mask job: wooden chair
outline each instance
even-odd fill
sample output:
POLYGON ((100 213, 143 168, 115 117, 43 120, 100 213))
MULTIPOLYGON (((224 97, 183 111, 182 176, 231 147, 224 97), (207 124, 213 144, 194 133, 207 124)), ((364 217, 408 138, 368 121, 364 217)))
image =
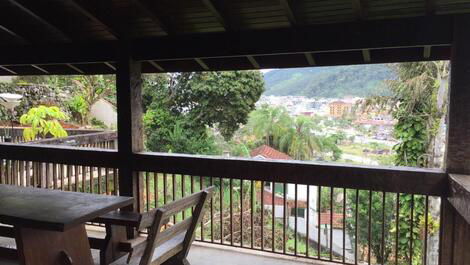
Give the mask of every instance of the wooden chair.
POLYGON ((139 227, 139 231, 149 228, 149 233, 147 237, 138 237, 134 239, 119 243, 119 250, 125 252, 129 252, 129 255, 124 256, 110 264, 113 265, 154 265, 163 264, 168 265, 172 264, 177 265, 188 265, 189 263, 186 258, 194 238, 195 230, 204 213, 204 205, 208 198, 212 197, 213 186, 202 191, 165 205, 164 206, 143 214, 141 220, 139 227), (162 229, 169 221, 171 217, 190 208, 194 208, 191 216, 167 228, 162 229))

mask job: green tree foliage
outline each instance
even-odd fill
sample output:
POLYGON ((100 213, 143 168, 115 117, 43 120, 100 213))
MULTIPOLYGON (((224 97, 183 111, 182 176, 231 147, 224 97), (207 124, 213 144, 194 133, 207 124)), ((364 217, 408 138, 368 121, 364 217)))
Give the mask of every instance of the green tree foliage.
POLYGON ((247 122, 248 114, 252 111, 264 88, 262 76, 258 71, 232 71, 228 72, 181 73, 169 75, 154 75, 145 77, 143 91, 143 105, 146 112, 144 118, 145 133, 147 140, 146 145, 149 150, 164 152, 170 151, 184 153, 211 154, 222 152, 216 146, 213 131, 218 131, 226 140, 230 139, 236 130, 243 124, 247 122))
MULTIPOLYGON (((393 228, 391 220, 393 219, 394 213, 394 201, 392 196, 381 192, 359 191, 356 195, 356 192, 352 190, 347 192, 347 202, 355 202, 357 194, 358 196, 358 207, 357 211, 358 217, 357 231, 358 237, 358 246, 368 246, 369 242, 369 215, 370 217, 370 229, 371 233, 370 238, 371 240, 370 245, 372 254, 377 260, 377 264, 385 264, 389 259, 393 251, 393 244, 394 238, 391 232, 393 228), (382 238, 385 243, 384 249, 382 249, 382 238)), ((354 237, 356 232, 356 217, 355 208, 348 208, 348 212, 346 216, 346 228, 351 237, 354 237)))
POLYGON ((390 94, 384 85, 382 81, 386 79, 395 79, 395 74, 392 69, 382 64, 376 64, 374 65, 359 65, 345 66, 325 67, 305 68, 283 69, 275 70, 265 73, 266 91, 266 95, 289 96, 326 97, 331 98, 341 98, 347 96, 355 96, 364 97, 377 94, 386 95, 390 94))
POLYGON ((314 156, 315 151, 320 150, 318 139, 312 132, 314 124, 310 118, 303 116, 298 116, 293 122, 293 126, 287 128, 285 133, 281 136, 280 145, 280 150, 288 153, 293 159, 300 160, 311 160, 314 156))
POLYGON ((89 115, 91 106, 100 99, 106 99, 112 103, 115 103, 115 79, 113 75, 83 75, 61 76, 52 75, 50 76, 23 76, 15 79, 15 83, 22 85, 46 87, 50 88, 58 94, 64 94, 64 98, 56 98, 52 103, 56 105, 59 105, 65 109, 71 114, 73 120, 83 125, 88 125, 91 121, 89 115))
POLYGON ((67 119, 67 117, 58 107, 52 106, 50 107, 42 105, 38 107, 32 108, 25 114, 21 116, 20 121, 21 125, 26 125, 31 127, 23 129, 23 135, 26 141, 31 141, 35 140, 38 136, 44 138, 50 135, 53 137, 67 137, 67 132, 63 128, 59 121, 63 121, 67 119))
POLYGON ((259 139, 261 139, 267 145, 280 149, 280 139, 287 129, 291 127, 292 123, 292 120, 288 113, 286 109, 282 107, 271 107, 267 105, 263 105, 258 109, 254 111, 250 114, 249 121, 247 125, 249 131, 259 139))
POLYGON ((109 76, 99 75, 86 75, 82 76, 76 76, 71 81, 74 86, 74 96, 69 100, 67 105, 73 117, 84 126, 90 123, 90 113, 92 105, 101 99, 107 99, 113 102, 115 99, 115 83, 113 78, 109 76))
MULTIPOLYGON (((365 107, 388 107, 392 115, 397 121, 394 130, 395 137, 399 142, 394 148, 396 152, 395 164, 399 166, 430 167, 434 166, 434 147, 436 135, 442 118, 445 113, 446 105, 440 97, 446 94, 441 92, 445 85, 445 81, 449 71, 448 62, 416 62, 393 65, 391 67, 396 73, 398 78, 388 82, 392 96, 372 97, 365 102, 365 107)), ((425 200, 424 196, 401 195, 399 200, 400 208, 398 215, 398 232, 399 236, 398 245, 402 260, 407 263, 411 260, 409 248, 413 245, 413 264, 420 264, 423 253, 422 231, 425 214, 425 200), (413 230, 410 223, 414 223, 413 230), (413 207, 413 215, 410 214, 413 207)), ((436 223, 430 216, 430 223, 436 223)))
MULTIPOLYGON (((343 134, 336 134, 328 136, 321 136, 315 135, 314 131, 321 130, 318 126, 318 121, 310 117, 305 116, 291 117, 284 107, 273 107, 264 105, 252 112, 243 134, 253 135, 258 141, 255 147, 264 144, 286 153, 296 160, 304 160, 325 159, 327 154, 331 154, 331 159, 335 161, 341 157, 342 151, 337 145, 346 136, 343 134)), ((245 137, 244 142, 249 141, 250 137, 245 137)))

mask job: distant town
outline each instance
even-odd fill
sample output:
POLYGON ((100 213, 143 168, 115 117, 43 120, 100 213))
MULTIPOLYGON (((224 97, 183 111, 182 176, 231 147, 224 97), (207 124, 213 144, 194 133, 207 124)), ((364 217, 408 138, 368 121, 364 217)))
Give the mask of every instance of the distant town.
POLYGON ((317 135, 326 136, 338 133, 346 135, 339 146, 343 152, 339 162, 374 165, 392 165, 392 159, 393 147, 397 142, 393 136, 393 128, 396 122, 388 112, 382 110, 366 111, 362 109, 362 103, 365 98, 357 97, 331 98, 312 98, 301 96, 265 96, 263 95, 257 103, 257 107, 265 105, 285 108, 291 116, 307 116, 318 119, 321 124, 321 129, 314 132, 317 135))

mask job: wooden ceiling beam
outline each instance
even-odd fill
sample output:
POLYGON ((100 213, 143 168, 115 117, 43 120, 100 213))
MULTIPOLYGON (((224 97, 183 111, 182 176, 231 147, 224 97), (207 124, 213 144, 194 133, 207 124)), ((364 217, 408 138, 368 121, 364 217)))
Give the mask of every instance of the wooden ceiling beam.
POLYGON ((253 56, 249 55, 250 56, 246 56, 248 60, 255 69, 260 69, 260 65, 259 64, 253 56))
POLYGON ((170 34, 171 30, 171 28, 168 23, 163 21, 163 19, 159 16, 157 14, 154 10, 154 9, 148 1, 144 0, 132 0, 133 4, 137 7, 159 27, 167 34, 170 34))
POLYGON ((104 62, 104 63, 106 66, 114 71, 116 71, 116 67, 112 65, 112 64, 108 62, 104 62))
POLYGON ((434 15, 436 10, 436 0, 425 0, 426 14, 427 15, 434 15))
POLYGON ((5 66, 1 66, 0 64, 0 69, 5 71, 11 74, 16 75, 18 74, 14 71, 10 69, 5 66))
POLYGON ((66 64, 66 66, 74 70, 79 74, 84 74, 85 72, 79 68, 71 64, 66 64))
POLYGON ((370 50, 368 49, 364 49, 363 51, 362 49, 362 54, 364 62, 366 63, 370 63, 371 61, 371 57, 370 50))
POLYGON ((23 36, 12 30, 5 26, 1 25, 0 26, 0 31, 2 31, 6 33, 15 39, 20 43, 22 44, 26 44, 29 42, 23 36))
POLYGON ((228 31, 232 30, 231 24, 229 21, 228 16, 224 10, 223 6, 221 1, 211 0, 202 0, 203 3, 210 12, 215 16, 219 23, 223 26, 226 31, 228 31))
POLYGON ((362 20, 366 18, 367 16, 367 4, 365 0, 352 0, 352 5, 357 18, 357 19, 362 20))
POLYGON ((37 12, 33 11, 31 7, 17 0, 6 0, 6 1, 20 10, 27 15, 46 27, 48 30, 57 35, 62 39, 68 42, 72 42, 72 38, 56 25, 54 25, 51 23, 45 18, 39 15, 37 12))
POLYGON ((431 46, 427 45, 428 46, 424 46, 423 51, 423 55, 424 59, 429 59, 431 56, 431 46))
POLYGON ((293 2, 290 0, 280 0, 280 3, 291 25, 295 25, 298 23, 294 12, 293 6, 293 2))
POLYGON ((153 66, 153 67, 162 72, 166 71, 165 70, 161 65, 154 61, 149 61, 147 62, 153 66))
POLYGON ((207 65, 203 60, 204 59, 199 58, 195 58, 195 60, 201 67, 204 71, 209 71, 210 69, 207 65))
POLYGON ((305 55, 307 62, 309 66, 315 66, 316 64, 315 60, 312 53, 307 52, 306 54, 305 52, 305 55))
POLYGON ((77 0, 63 0, 65 1, 75 10, 79 13, 85 16, 89 19, 100 25, 105 28, 106 31, 110 34, 116 39, 120 39, 122 37, 120 31, 121 30, 116 29, 114 25, 101 16, 97 14, 93 11, 91 7, 77 0))
POLYGON ((41 67, 33 64, 32 66, 31 64, 32 67, 40 71, 45 74, 50 74, 49 71, 48 71, 41 67))
MULTIPOLYGON (((442 46, 448 47, 452 44, 453 36, 453 16, 425 16, 417 18, 386 20, 313 26, 305 27, 298 27, 294 30, 288 28, 272 30, 264 30, 240 32, 228 32, 188 35, 168 36, 132 42, 132 56, 137 60, 143 61, 180 60, 199 58, 207 58, 259 56, 282 54, 295 54, 355 51, 398 48, 420 48, 429 45, 436 49, 442 46)), ((0 65, 82 63, 105 62, 115 62, 118 54, 120 42, 114 41, 91 44, 17 46, 0 49, 0 65)))

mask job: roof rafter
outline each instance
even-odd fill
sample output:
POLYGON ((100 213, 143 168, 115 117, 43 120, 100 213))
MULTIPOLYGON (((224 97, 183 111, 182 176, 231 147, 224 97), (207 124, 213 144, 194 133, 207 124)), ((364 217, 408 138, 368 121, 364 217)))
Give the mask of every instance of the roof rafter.
POLYGON ((247 56, 246 56, 249 61, 255 69, 259 69, 261 68, 259 64, 253 56, 249 55, 247 56))
POLYGON ((37 12, 33 11, 30 6, 26 6, 24 3, 17 0, 5 0, 7 1, 11 4, 19 9, 38 22, 44 25, 51 31, 60 36, 64 40, 70 42, 72 41, 72 38, 56 25, 54 25, 48 21, 48 20, 37 14, 37 12))
POLYGON ((84 74, 85 72, 79 68, 71 64, 66 64, 66 66, 74 70, 80 74, 84 74))
POLYGON ((161 65, 154 61, 148 61, 148 63, 152 65, 152 66, 160 71, 164 72, 165 70, 161 65))
POLYGON ((168 24, 168 23, 163 22, 161 18, 152 10, 154 10, 150 3, 145 0, 132 0, 132 2, 154 22, 157 26, 161 28, 161 30, 165 32, 166 34, 170 34, 170 28, 168 24))
POLYGON ((305 56, 307 61, 310 66, 315 66, 316 64, 315 60, 312 53, 308 52, 304 54, 306 55, 305 56))
POLYGON ((294 12, 292 0, 280 0, 280 3, 283 8, 286 15, 291 25, 295 25, 298 23, 294 12))
POLYGON ((1 66, 0 64, 0 69, 5 71, 11 74, 16 75, 18 74, 14 71, 4 66, 1 66))
MULTIPOLYGON (((365 49, 373 50, 374 62, 379 62, 376 51, 381 49, 420 48, 430 44, 437 51, 444 47, 450 47, 453 40, 452 32, 454 17, 441 15, 402 19, 378 20, 364 22, 330 24, 304 27, 298 27, 294 30, 290 28, 236 32, 224 32, 201 35, 169 36, 132 41, 131 52, 134 59, 142 61, 150 61, 181 60, 199 58, 211 59, 213 58, 254 56, 254 58, 271 55, 315 53, 317 64, 322 65, 320 53, 331 52, 360 52, 365 49), (191 50, 187 46, 187 42, 191 41, 191 50)), ((91 44, 53 45, 16 46, 5 49, 0 49, 0 65, 82 63, 105 62, 114 62, 119 51, 120 41, 110 41, 91 44)), ((403 58, 407 55, 403 55, 396 58, 403 58)))
POLYGON ((14 38, 19 42, 23 44, 25 44, 29 42, 23 36, 8 28, 2 25, 0 25, 0 31, 2 31, 6 33, 14 38))
POLYGON ((370 50, 368 49, 364 49, 363 51, 362 49, 362 54, 364 62, 366 63, 370 63, 371 61, 371 57, 370 50))
POLYGON ((429 59, 431 56, 431 50, 432 46, 428 45, 426 46, 424 46, 423 51, 423 56, 425 59, 429 59))
POLYGON ((46 74, 49 74, 49 72, 43 68, 37 65, 33 65, 35 64, 31 65, 32 67, 46 74))
POLYGON ((105 19, 96 14, 95 13, 90 6, 86 5, 83 3, 76 0, 64 0, 72 7, 77 11, 91 20, 105 28, 106 31, 112 35, 117 39, 119 39, 122 35, 119 30, 118 30, 105 19))
POLYGON ((195 58, 195 61, 200 65, 202 69, 206 71, 210 70, 210 69, 207 65, 203 60, 204 59, 199 58, 195 58))
POLYGON ((202 0, 203 3, 206 7, 216 18, 220 24, 224 27, 226 31, 228 31, 232 30, 231 23, 229 22, 228 15, 224 12, 222 4, 220 1, 216 2, 215 0, 202 0))

